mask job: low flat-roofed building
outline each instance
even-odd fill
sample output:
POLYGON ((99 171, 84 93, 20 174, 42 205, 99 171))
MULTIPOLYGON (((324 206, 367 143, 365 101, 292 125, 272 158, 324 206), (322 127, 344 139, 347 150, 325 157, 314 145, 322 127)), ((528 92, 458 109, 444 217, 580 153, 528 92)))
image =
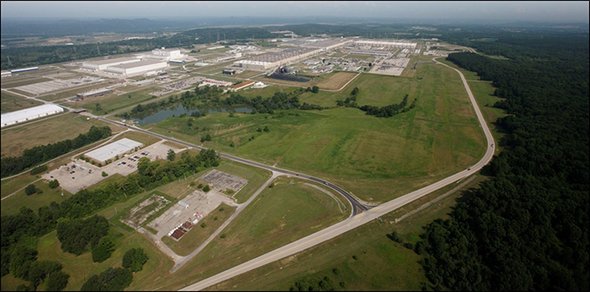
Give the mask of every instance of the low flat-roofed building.
POLYGON ((111 161, 117 157, 133 151, 143 147, 142 143, 126 138, 124 138, 106 145, 91 151, 84 154, 87 158, 94 160, 96 162, 103 164, 107 163, 111 161))
POLYGON ((64 112, 63 108, 53 104, 45 104, 43 105, 37 106, 20 110, 7 113, 1 115, 1 128, 8 126, 43 117, 59 113, 64 112))
POLYGON ((122 58, 117 58, 101 60, 90 61, 86 61, 82 63, 82 67, 86 69, 95 70, 93 71, 101 70, 105 70, 109 67, 118 65, 131 63, 138 62, 141 60, 137 58, 127 57, 120 57, 122 58))
POLYGON ((98 89, 86 92, 76 94, 78 98, 83 98, 99 96, 107 94, 112 92, 112 89, 108 88, 101 88, 99 89, 98 89))
POLYGON ((168 67, 168 63, 164 60, 154 59, 144 59, 138 62, 122 64, 114 66, 110 66, 104 71, 108 72, 118 74, 123 77, 130 77, 140 75, 151 71, 155 71, 164 69, 168 67))

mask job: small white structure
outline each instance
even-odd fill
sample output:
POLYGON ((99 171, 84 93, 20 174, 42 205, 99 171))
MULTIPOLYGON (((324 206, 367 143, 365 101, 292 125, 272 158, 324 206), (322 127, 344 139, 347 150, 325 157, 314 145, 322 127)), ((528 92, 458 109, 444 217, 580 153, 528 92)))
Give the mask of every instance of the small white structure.
POLYGON ((63 108, 53 104, 46 104, 38 106, 17 111, 1 114, 1 128, 8 126, 43 117, 59 113, 64 112, 63 108))
POLYGON ((149 59, 145 59, 138 62, 128 63, 112 66, 107 67, 106 72, 114 73, 119 75, 123 77, 130 77, 140 75, 151 71, 155 71, 167 68, 168 64, 165 60, 149 59))
POLYGON ((108 67, 137 62, 141 60, 136 58, 122 57, 123 58, 118 58, 102 60, 92 61, 86 61, 81 64, 83 68, 95 71, 102 70, 106 70, 108 67))
POLYGON ((86 153, 83 155, 97 162, 103 164, 108 162, 106 161, 112 160, 118 156, 125 154, 129 152, 134 151, 144 146, 142 143, 127 138, 123 138, 123 139, 116 141, 86 153))

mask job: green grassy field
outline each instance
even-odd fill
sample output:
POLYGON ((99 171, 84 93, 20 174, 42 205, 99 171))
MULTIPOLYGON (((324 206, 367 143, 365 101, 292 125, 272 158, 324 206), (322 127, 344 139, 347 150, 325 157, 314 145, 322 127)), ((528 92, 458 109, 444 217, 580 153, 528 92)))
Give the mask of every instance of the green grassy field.
MULTIPOLYGON (((317 281, 326 276, 330 278, 336 290, 365 291, 376 290, 421 290, 421 282, 427 282, 419 263, 420 255, 387 238, 386 234, 396 231, 404 242, 416 243, 423 226, 438 218, 446 218, 461 191, 457 191, 448 197, 402 221, 394 224, 394 219, 405 213, 396 211, 333 239, 303 252, 269 264, 206 289, 222 291, 226 290, 243 291, 257 290, 276 291, 286 291, 297 281, 304 279, 317 281), (339 282, 344 282, 344 287, 339 286, 339 282)), ((450 186, 429 195, 430 199, 454 188, 450 186)), ((478 178, 463 188, 464 189, 474 186, 483 178, 478 178)), ((424 203, 426 199, 412 204, 414 208, 424 203)))
POLYGON ((63 198, 61 195, 62 191, 59 187, 55 189, 49 188, 48 183, 42 179, 33 183, 37 188, 41 190, 41 193, 36 193, 29 196, 25 194, 24 189, 19 191, 14 195, 3 200, 1 206, 1 213, 3 216, 8 215, 13 215, 19 212, 20 208, 27 207, 35 211, 40 207, 49 205, 51 202, 55 202, 59 203, 72 195, 63 189, 63 198))
POLYGON ((271 175, 270 171, 258 168, 252 167, 247 165, 234 162, 227 160, 222 160, 222 163, 216 169, 235 175, 248 180, 247 184, 237 193, 233 196, 235 197, 237 203, 242 203, 246 201, 265 181, 269 179, 271 175))
POLYGON ((2 88, 11 88, 28 85, 43 82, 49 81, 52 79, 46 78, 41 78, 43 77, 38 78, 33 76, 26 76, 28 77, 9 78, 11 79, 2 80, 2 88))
POLYGON ((347 217, 349 212, 341 212, 338 207, 338 203, 331 197, 316 189, 306 185, 295 179, 279 178, 273 187, 266 190, 243 211, 238 218, 230 224, 220 237, 211 242, 198 256, 174 274, 163 274, 161 279, 146 282, 138 289, 160 289, 171 290, 179 288, 200 278, 208 276, 250 259, 335 223, 347 217))
POLYGON ((208 238, 224 222, 234 213, 235 208, 222 203, 219 207, 211 212, 211 213, 201 220, 188 232, 178 241, 173 240, 170 236, 164 236, 161 240, 179 255, 184 256, 189 254, 208 238))
MULTIPOLYGON (((79 134, 87 132, 91 126, 103 126, 110 125, 95 119, 86 120, 86 118, 72 113, 68 113, 57 116, 48 119, 19 126, 19 125, 1 130, 1 154, 9 156, 19 156, 24 149, 32 148, 32 147, 74 138, 79 134)), ((111 127, 114 131, 119 128, 111 127)))
POLYGON ((187 127, 187 117, 175 117, 147 127, 166 135, 170 135, 196 143, 200 143, 200 136, 210 132, 213 138, 211 142, 205 142, 206 146, 248 158, 322 177, 340 185, 365 200, 382 202, 424 186, 467 167, 478 160, 485 151, 484 138, 458 75, 451 69, 436 64, 420 64, 416 78, 404 78, 363 74, 348 85, 344 92, 349 92, 355 85, 360 87, 359 103, 363 104, 381 95, 385 104, 400 101, 407 92, 411 99, 418 97, 416 109, 388 118, 376 118, 354 108, 337 108, 319 111, 291 111, 272 114, 236 114, 232 118, 226 113, 215 113, 196 119, 192 128, 187 127), (384 93, 374 89, 368 94, 367 89, 381 82, 394 84, 381 87, 384 93), (257 132, 256 128, 269 127, 270 132, 257 132), (399 88, 394 95, 391 88, 399 88))
POLYGON ((148 93, 155 91, 154 87, 148 89, 142 90, 130 93, 121 94, 121 95, 112 94, 104 96, 98 97, 94 97, 88 98, 83 101, 75 103, 75 105, 87 109, 94 114, 101 114, 99 115, 110 113, 116 110, 134 105, 155 98, 148 93), (96 103, 100 105, 101 111, 97 111, 96 103))
POLYGON ((11 112, 31 107, 40 105, 42 103, 36 100, 28 99, 3 91, 1 91, 0 96, 1 103, 0 108, 1 113, 11 112))

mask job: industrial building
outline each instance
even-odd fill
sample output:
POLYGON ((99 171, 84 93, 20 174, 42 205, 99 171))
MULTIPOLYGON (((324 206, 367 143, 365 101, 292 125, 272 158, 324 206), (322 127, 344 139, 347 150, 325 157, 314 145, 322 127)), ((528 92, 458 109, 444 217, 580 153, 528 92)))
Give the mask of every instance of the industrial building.
POLYGON ((362 45, 379 46, 386 47, 405 48, 409 48, 414 49, 417 45, 418 44, 414 42, 394 41, 385 41, 365 40, 358 40, 354 42, 357 45, 362 45))
POLYGON ((101 96, 112 92, 112 89, 108 88, 102 88, 82 93, 80 93, 76 94, 77 98, 86 98, 90 97, 101 96))
POLYGON ((266 53, 244 60, 235 62, 246 70, 263 71, 283 65, 285 65, 296 62, 344 45, 352 42, 352 40, 342 39, 323 39, 319 40, 304 41, 307 47, 301 47, 291 48, 278 52, 266 53))
POLYGON ((102 60, 90 61, 86 61, 82 63, 82 68, 83 68, 94 71, 101 71, 105 70, 109 67, 111 66, 115 66, 123 64, 127 64, 137 62, 141 61, 139 60, 141 59, 126 57, 121 57, 123 58, 118 58, 102 60))
POLYGON ((91 151, 84 154, 84 156, 100 164, 104 164, 108 163, 119 156, 123 155, 130 152, 135 151, 144 146, 142 143, 127 138, 123 138, 123 139, 116 141, 91 151))
POLYGON ((8 126, 24 122, 59 113, 64 112, 64 109, 56 105, 50 104, 46 104, 38 106, 29 108, 7 113, 1 115, 1 128, 8 126))
POLYGON ((137 62, 127 63, 122 64, 113 66, 108 66, 105 71, 111 73, 119 75, 121 77, 130 77, 139 75, 153 71, 163 70, 169 66, 165 60, 149 59, 144 59, 137 62))
POLYGON ((185 56, 181 53, 180 49, 167 49, 163 47, 160 49, 155 49, 151 51, 153 56, 156 56, 164 58, 168 61, 171 60, 176 60, 181 58, 185 56))

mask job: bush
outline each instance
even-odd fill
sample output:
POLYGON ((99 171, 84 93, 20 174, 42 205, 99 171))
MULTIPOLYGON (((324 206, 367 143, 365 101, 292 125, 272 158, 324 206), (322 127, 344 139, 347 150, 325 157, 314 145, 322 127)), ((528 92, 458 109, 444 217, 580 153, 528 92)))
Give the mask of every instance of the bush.
POLYGON ((94 262, 102 262, 109 258, 114 250, 115 250, 115 246, 113 242, 107 237, 102 237, 97 245, 97 246, 92 249, 92 257, 94 262))
POLYGON ((38 192, 38 190, 34 184, 29 184, 25 189, 25 194, 29 196, 34 194, 38 192))
POLYGON ((48 184, 51 189, 55 189, 56 188, 60 186, 58 185, 60 185, 58 180, 56 179, 49 181, 49 183, 48 184))
POLYGON ((48 291, 62 291, 67 285, 70 276, 62 271, 57 271, 49 274, 45 282, 47 292, 48 291))
POLYGON ((398 243, 402 243, 403 242, 402 240, 397 233, 398 232, 393 231, 392 233, 387 234, 387 237, 393 241, 398 243))
POLYGON ((121 291, 127 287, 132 282, 133 276, 130 270, 121 268, 109 268, 98 275, 94 275, 85 282, 81 288, 81 291, 121 291))
POLYGON ((104 171, 102 171, 102 175, 101 173, 102 177, 107 177, 108 175, 109 174, 104 171))
POLYGON ((210 190, 210 186, 209 185, 205 185, 202 190, 205 192, 209 192, 210 190))
POLYGON ((149 258, 145 253, 142 248, 134 248, 127 251, 124 255, 122 262, 123 267, 128 269, 133 272, 137 272, 142 270, 143 266, 149 258))

